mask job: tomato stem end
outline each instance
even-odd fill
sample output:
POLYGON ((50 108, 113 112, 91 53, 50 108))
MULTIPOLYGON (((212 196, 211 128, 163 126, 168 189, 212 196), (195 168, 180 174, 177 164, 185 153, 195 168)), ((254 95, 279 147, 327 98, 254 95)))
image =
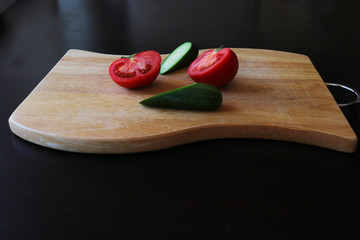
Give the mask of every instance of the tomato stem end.
POLYGON ((214 52, 217 52, 224 48, 224 45, 221 45, 220 47, 214 50, 214 52))
POLYGON ((120 57, 123 59, 124 58, 129 58, 130 59, 134 57, 137 53, 135 53, 129 56, 124 56, 120 57))

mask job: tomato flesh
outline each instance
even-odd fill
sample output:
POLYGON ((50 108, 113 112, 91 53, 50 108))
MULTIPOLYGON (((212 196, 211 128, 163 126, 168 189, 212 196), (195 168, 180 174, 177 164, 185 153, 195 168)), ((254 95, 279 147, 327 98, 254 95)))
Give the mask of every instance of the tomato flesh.
POLYGON ((188 69, 187 74, 196 82, 210 84, 217 87, 221 87, 233 80, 237 73, 239 64, 236 54, 232 50, 228 48, 224 48, 220 49, 215 49, 209 50, 200 55, 197 59, 194 60, 188 69))
POLYGON ((128 88, 137 88, 146 86, 152 83, 157 77, 159 75, 161 63, 161 58, 160 54, 155 51, 150 50, 135 54, 130 57, 124 57, 115 61, 110 65, 109 69, 109 73, 113 81, 117 84, 123 87, 128 88))

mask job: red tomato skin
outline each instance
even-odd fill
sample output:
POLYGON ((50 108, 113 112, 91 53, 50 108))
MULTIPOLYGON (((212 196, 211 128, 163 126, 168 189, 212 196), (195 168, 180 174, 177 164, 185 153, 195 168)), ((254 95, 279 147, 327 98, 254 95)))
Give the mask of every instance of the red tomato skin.
MULTIPOLYGON (((116 60, 111 64, 109 68, 109 72, 110 76, 115 83, 125 88, 133 89, 143 87, 148 85, 152 83, 156 79, 159 74, 161 65, 161 57, 159 53, 150 49, 149 51, 144 51, 136 54, 132 57, 134 61, 139 61, 143 62, 147 66, 146 64, 150 64, 151 66, 150 70, 143 74, 139 73, 139 69, 133 69, 136 75, 132 77, 132 76, 125 77, 119 76, 116 72, 120 64, 127 64, 132 58, 123 58, 116 60)), ((124 75, 129 74, 133 74, 131 73, 124 73, 124 75)))
POLYGON ((196 69, 196 64, 197 66, 201 60, 205 64, 205 60, 208 55, 213 54, 214 50, 209 50, 200 55, 189 67, 187 73, 195 82, 210 84, 219 88, 225 85, 234 79, 238 71, 239 64, 238 59, 236 55, 230 48, 225 48, 220 50, 213 55, 219 54, 223 55, 220 60, 216 62, 211 66, 204 70, 203 71, 196 69))

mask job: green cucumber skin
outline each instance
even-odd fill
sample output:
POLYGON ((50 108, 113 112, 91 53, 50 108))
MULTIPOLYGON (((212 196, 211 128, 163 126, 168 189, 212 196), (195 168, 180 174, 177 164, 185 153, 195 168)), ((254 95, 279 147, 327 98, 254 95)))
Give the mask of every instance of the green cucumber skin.
MULTIPOLYGON (((199 51, 197 47, 197 46, 190 42, 186 42, 178 46, 179 47, 183 45, 183 44, 190 43, 191 45, 191 47, 185 55, 177 61, 177 63, 168 69, 164 71, 162 69, 160 72, 161 75, 164 74, 174 71, 181 68, 189 65, 198 57, 199 51)), ((163 61, 165 62, 171 56, 171 52, 168 57, 163 61)))
POLYGON ((219 89, 211 85, 200 83, 195 83, 190 85, 159 94, 148 98, 140 102, 140 104, 150 107, 173 108, 180 109, 203 110, 213 110, 217 109, 221 106, 223 98, 221 93, 219 89))

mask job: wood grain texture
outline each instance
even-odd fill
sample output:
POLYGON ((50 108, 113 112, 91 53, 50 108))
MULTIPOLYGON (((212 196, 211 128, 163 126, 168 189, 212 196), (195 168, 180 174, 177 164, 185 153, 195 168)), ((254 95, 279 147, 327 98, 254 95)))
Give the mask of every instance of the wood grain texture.
POLYGON ((166 148, 202 140, 224 138, 254 138, 290 141, 318 146, 345 152, 355 152, 357 144, 357 137, 308 57, 304 55, 268 50, 234 48, 239 60, 239 72, 231 83, 221 89, 223 96, 223 104, 218 110, 209 112, 151 108, 140 105, 139 101, 156 94, 193 83, 186 73, 185 68, 166 75, 160 75, 152 85, 134 91, 120 87, 111 80, 108 73, 108 66, 121 56, 70 49, 64 56, 13 113, 8 120, 13 133, 28 141, 48 147, 68 151, 91 153, 131 153, 148 151, 166 148))

